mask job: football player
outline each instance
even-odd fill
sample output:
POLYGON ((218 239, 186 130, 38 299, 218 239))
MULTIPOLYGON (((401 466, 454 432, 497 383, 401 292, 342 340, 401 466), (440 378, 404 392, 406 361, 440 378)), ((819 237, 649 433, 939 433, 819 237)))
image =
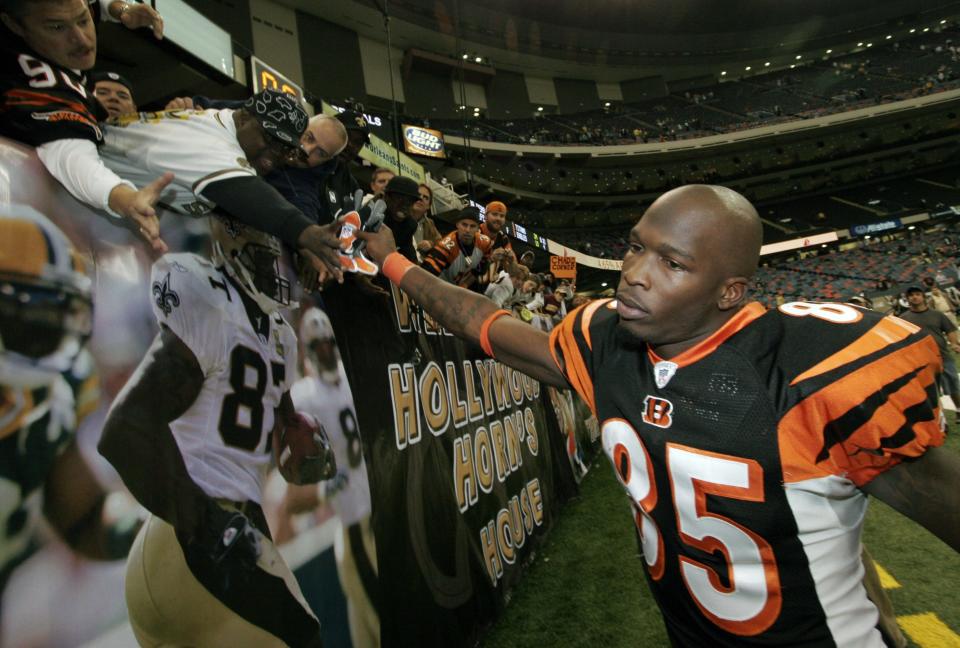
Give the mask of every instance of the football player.
POLYGON ((90 558, 115 560, 125 557, 140 524, 135 518, 107 524, 102 513, 106 495, 78 448, 75 433, 81 419, 97 406, 97 378, 85 347, 92 325, 91 281, 65 235, 45 217, 28 207, 12 206, 0 211, 0 593, 15 567, 36 548, 35 534, 41 514, 32 495, 42 492, 42 514, 75 552, 90 558))
POLYGON ((487 300, 439 280, 394 254, 388 230, 359 234, 384 274, 451 332, 479 344, 490 355, 550 385, 574 387, 599 418, 603 447, 630 499, 641 537, 648 581, 661 610, 673 646, 883 646, 876 608, 864 592, 860 541, 868 494, 878 497, 960 551, 960 456, 942 447, 944 431, 935 382, 942 363, 934 341, 912 324, 843 304, 789 303, 768 311, 748 298, 750 279, 757 265, 763 230, 755 209, 744 197, 724 187, 691 184, 658 197, 631 231, 616 298, 595 301, 570 313, 550 335, 506 315, 487 300))
POLYGON ((371 505, 368 478, 352 395, 329 318, 321 309, 311 307, 302 314, 299 338, 304 347, 306 375, 294 384, 290 393, 296 409, 314 415, 327 433, 335 454, 338 472, 335 478, 321 483, 316 487, 288 486, 285 509, 292 514, 310 511, 326 501, 331 501, 341 521, 340 533, 335 539, 335 553, 339 579, 347 600, 351 642, 357 648, 375 648, 380 645, 379 618, 376 603, 378 599, 378 570, 373 530, 371 524, 371 505))
POLYGON ((281 244, 273 237, 220 217, 212 219, 213 261, 191 254, 165 254, 152 268, 152 307, 161 329, 145 359, 119 395, 107 419, 99 449, 115 467, 134 496, 151 512, 129 555, 125 595, 132 629, 143 646, 169 645, 215 647, 320 646, 319 624, 307 605, 293 575, 274 546, 260 505, 264 478, 271 461, 272 437, 294 422, 296 415, 288 391, 296 373, 297 353, 295 334, 278 310, 289 305, 290 286, 280 273, 281 244))

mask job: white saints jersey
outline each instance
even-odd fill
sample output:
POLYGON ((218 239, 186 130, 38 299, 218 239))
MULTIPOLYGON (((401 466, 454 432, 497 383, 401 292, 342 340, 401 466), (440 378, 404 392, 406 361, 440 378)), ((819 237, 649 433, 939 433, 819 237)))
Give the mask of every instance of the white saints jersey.
POLYGON ((345 526, 350 526, 370 516, 371 512, 370 493, 367 473, 352 395, 342 362, 338 362, 336 383, 313 377, 305 377, 298 380, 291 389, 291 397, 297 410, 313 414, 324 427, 336 456, 338 474, 334 479, 326 482, 328 490, 333 484, 337 489, 333 499, 333 505, 345 526))
POLYGON ((203 216, 216 205, 199 194, 212 182, 235 177, 255 176, 256 172, 249 163, 237 140, 232 109, 211 110, 178 110, 152 113, 148 112, 126 115, 108 121, 104 128, 104 143, 99 152, 105 164, 122 178, 129 180, 139 187, 145 186, 167 171, 174 172, 175 178, 161 196, 161 201, 176 211, 194 216, 203 216))
POLYGON ((292 329, 279 313, 268 316, 252 306, 250 315, 243 299, 252 303, 222 269, 216 267, 209 261, 193 254, 166 254, 152 268, 152 305, 157 321, 177 335, 193 352, 205 377, 201 391, 194 403, 171 427, 191 478, 210 496, 237 501, 251 500, 260 503, 264 478, 271 461, 271 433, 275 420, 275 409, 295 376, 297 356, 296 338, 292 329))

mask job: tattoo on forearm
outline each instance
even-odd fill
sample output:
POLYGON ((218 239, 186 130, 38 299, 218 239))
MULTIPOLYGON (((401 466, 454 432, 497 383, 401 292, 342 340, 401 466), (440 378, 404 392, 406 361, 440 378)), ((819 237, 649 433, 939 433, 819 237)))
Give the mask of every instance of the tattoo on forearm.
POLYGON ((426 271, 420 272, 416 269, 409 271, 403 281, 403 288, 413 300, 451 332, 474 339, 484 319, 497 309, 496 305, 484 296, 464 290, 442 281, 431 281, 432 277, 426 271))

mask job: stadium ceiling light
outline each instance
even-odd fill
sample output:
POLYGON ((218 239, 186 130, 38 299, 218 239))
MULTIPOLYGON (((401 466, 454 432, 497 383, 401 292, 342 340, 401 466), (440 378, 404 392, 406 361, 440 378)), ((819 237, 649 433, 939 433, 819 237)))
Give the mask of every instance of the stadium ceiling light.
POLYGON ((458 108, 461 110, 465 110, 466 108, 466 106, 464 105, 462 105, 458 108))
POLYGON ((866 235, 864 238, 867 240, 868 240, 872 237, 870 235, 866 235))
POLYGON ((872 47, 872 43, 869 43, 869 41, 866 45, 867 49, 868 48, 872 47))
POLYGON ((768 61, 764 63, 765 68, 770 66, 770 62, 768 61))
POLYGON ((469 57, 469 55, 465 53, 462 56, 462 58, 463 60, 467 60, 469 57))
POLYGON ((749 71, 753 68, 749 65, 744 68, 746 72, 747 71, 749 71))
POLYGON ((793 69, 797 66, 795 64, 791 64, 789 67, 792 69, 793 69))
POLYGON ((885 39, 890 40, 888 39, 892 39, 892 35, 889 34, 885 36, 885 39))
POLYGON ((925 27, 922 31, 925 33, 929 31, 929 27, 925 27))
POLYGON ((800 60, 802 59, 802 55, 796 55, 795 60, 800 60))
POLYGON ((914 230, 916 226, 912 225, 910 225, 909 227, 908 225, 908 230, 914 230))
POLYGON ((540 105, 537 109, 538 112, 541 112, 545 109, 541 106, 540 105))
POLYGON ((828 49, 824 52, 827 54, 831 54, 833 51, 832 49, 828 49))
POLYGON ((606 282, 602 282, 601 285, 601 287, 605 287, 604 288, 608 286, 608 283, 606 282))
POLYGON ((478 56, 474 58, 476 63, 481 63, 483 59, 479 56, 478 56))
POLYGON ((727 71, 721 71, 720 75, 723 76, 725 76, 727 73, 727 71))
POLYGON ((916 32, 916 28, 911 28, 909 31, 911 34, 916 32))
POLYGON ((862 42, 858 42, 857 45, 857 47, 861 47, 865 44, 862 42))
POLYGON ((604 103, 604 107, 610 107, 611 103, 608 101, 604 103))
POLYGON ((945 19, 941 20, 940 23, 941 25, 946 24, 947 20, 945 19))

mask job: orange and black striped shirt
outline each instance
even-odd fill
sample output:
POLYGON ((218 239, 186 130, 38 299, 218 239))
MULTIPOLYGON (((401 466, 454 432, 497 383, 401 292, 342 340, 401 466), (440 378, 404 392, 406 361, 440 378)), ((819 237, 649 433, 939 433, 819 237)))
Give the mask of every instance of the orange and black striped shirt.
POLYGON ((632 502, 647 564, 647 574, 675 646, 883 645, 875 628, 876 610, 862 589, 859 550, 866 497, 859 488, 883 472, 944 442, 944 435, 935 379, 942 366, 935 342, 911 323, 842 304, 790 303, 768 312, 756 302, 746 306, 709 338, 669 361, 620 337, 615 301, 602 299, 575 310, 551 333, 551 348, 559 367, 600 419, 603 447, 632 502))
POLYGON ((106 111, 85 86, 86 80, 84 74, 63 68, 31 51, 23 41, 4 28, 0 27, 0 38, 4 39, 0 47, 0 135, 34 146, 62 139, 85 139, 100 145, 103 135, 98 123, 107 117, 106 111))

